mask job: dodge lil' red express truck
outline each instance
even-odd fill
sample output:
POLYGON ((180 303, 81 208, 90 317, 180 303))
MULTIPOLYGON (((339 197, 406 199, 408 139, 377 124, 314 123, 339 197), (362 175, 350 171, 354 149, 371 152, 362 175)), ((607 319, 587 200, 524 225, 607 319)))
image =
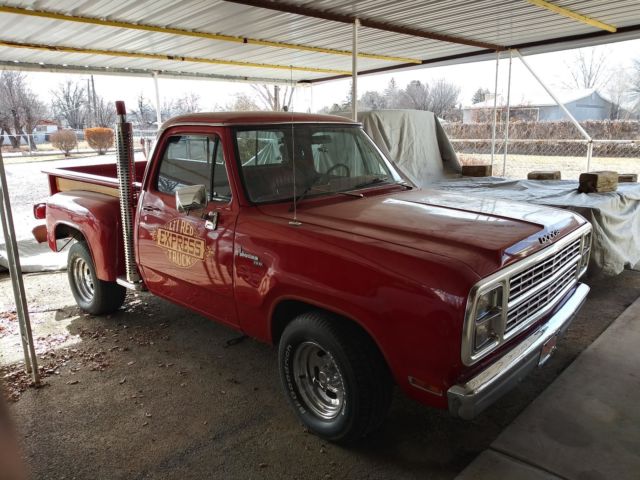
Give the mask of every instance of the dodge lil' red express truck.
POLYGON ((420 189, 409 185, 356 123, 334 116, 282 113, 232 113, 194 114, 175 118, 163 124, 148 162, 133 162, 130 128, 121 107, 117 127, 118 163, 48 170, 51 194, 46 203, 35 207, 37 217, 46 218, 48 244, 55 251, 73 239, 68 258, 68 280, 79 307, 96 315, 116 310, 123 304, 126 288, 143 289, 278 347, 278 363, 284 391, 299 418, 313 432, 332 441, 354 441, 382 424, 394 385, 424 404, 448 410, 455 416, 471 419, 547 359, 586 298, 589 288, 578 281, 587 268, 592 228, 581 216, 562 210, 420 189))

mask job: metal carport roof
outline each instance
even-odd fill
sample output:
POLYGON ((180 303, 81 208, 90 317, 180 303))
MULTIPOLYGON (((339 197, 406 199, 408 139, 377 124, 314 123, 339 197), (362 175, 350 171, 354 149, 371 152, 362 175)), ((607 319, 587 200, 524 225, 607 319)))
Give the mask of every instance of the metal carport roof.
POLYGON ((640 2, 636 0, 556 0, 552 4, 616 27, 613 33, 535 5, 536 0, 451 0, 431 1, 409 0, 365 0, 357 1, 319 0, 278 1, 262 0, 186 0, 178 2, 171 0, 16 0, 0 2, 0 64, 15 69, 32 69, 148 74, 155 71, 167 76, 218 78, 230 80, 316 82, 346 76, 351 73, 352 21, 360 19, 358 71, 362 74, 486 58, 498 49, 518 48, 525 54, 631 39, 640 37, 640 2))

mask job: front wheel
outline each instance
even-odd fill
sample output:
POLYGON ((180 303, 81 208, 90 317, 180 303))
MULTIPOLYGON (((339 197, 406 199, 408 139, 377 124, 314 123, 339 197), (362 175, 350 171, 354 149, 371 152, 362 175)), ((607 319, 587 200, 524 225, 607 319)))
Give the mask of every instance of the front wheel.
POLYGON ((282 335, 279 346, 279 370, 284 389, 299 418, 307 428, 319 436, 331 441, 347 443, 361 438, 379 427, 385 419, 391 400, 392 382, 387 366, 377 348, 367 335, 347 320, 330 315, 324 312, 309 312, 299 316, 288 325, 282 335))
POLYGON ((109 282, 98 279, 90 252, 85 242, 77 242, 70 248, 67 266, 69 283, 76 302, 82 310, 95 315, 110 313, 117 310, 123 304, 126 294, 126 289, 115 282, 109 282))

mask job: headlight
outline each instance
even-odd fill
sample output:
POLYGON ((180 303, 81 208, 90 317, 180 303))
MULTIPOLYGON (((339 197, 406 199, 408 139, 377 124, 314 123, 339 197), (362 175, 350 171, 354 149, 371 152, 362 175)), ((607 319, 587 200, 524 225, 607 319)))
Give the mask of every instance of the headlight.
POLYGON ((485 348, 498 339, 498 330, 502 327, 503 315, 502 316, 503 305, 503 286, 501 285, 480 295, 476 302, 474 319, 475 323, 474 344, 473 349, 475 353, 485 348))

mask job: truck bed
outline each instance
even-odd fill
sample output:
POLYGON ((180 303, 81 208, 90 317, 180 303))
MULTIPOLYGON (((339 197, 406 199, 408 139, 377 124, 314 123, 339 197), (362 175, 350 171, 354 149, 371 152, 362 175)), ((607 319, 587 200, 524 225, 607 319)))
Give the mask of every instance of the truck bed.
MULTIPOLYGON (((112 196, 119 196, 119 185, 117 175, 117 166, 115 161, 105 161, 104 163, 84 164, 75 164, 67 166, 47 169, 41 171, 48 175, 50 194, 52 195, 56 193, 76 190, 97 192, 106 194, 112 196)), ((135 191, 139 191, 147 164, 147 160, 135 161, 135 174, 134 187, 135 191)))

